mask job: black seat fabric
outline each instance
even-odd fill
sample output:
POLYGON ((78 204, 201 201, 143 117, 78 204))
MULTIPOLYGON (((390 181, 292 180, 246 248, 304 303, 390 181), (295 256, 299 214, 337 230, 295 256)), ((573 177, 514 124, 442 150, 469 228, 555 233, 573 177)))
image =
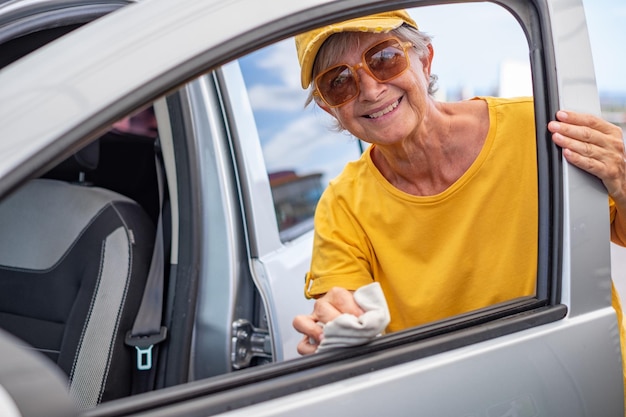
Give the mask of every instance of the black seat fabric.
POLYGON ((119 194, 102 188, 85 186, 52 179, 34 179, 0 204, 0 325, 55 361, 70 378, 70 390, 81 408, 93 407, 100 402, 129 395, 131 391, 131 371, 135 361, 132 349, 124 345, 124 335, 132 326, 142 295, 152 253, 155 229, 151 219, 137 203, 119 194))

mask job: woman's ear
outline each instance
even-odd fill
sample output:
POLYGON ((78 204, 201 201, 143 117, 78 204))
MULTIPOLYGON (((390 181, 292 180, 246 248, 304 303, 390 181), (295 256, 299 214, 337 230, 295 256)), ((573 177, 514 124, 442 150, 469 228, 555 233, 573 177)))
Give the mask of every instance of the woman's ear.
POLYGON ((427 77, 430 77, 431 73, 431 68, 434 56, 434 50, 432 46, 433 45, 429 43, 427 46, 429 52, 427 56, 422 57, 422 62, 425 73, 427 77))

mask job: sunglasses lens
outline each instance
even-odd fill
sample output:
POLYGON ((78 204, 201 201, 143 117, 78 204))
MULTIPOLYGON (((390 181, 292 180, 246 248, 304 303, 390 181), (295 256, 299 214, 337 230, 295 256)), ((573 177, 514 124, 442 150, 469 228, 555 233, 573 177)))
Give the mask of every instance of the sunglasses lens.
POLYGON ((357 83, 351 69, 344 65, 340 65, 332 68, 319 75, 316 81, 316 86, 320 94, 330 106, 337 106, 350 100, 358 94, 357 83))
POLYGON ((408 62, 404 51, 400 45, 394 40, 390 40, 375 46, 365 53, 365 61, 370 71, 381 83, 392 79, 400 74, 408 68, 408 62))
MULTIPOLYGON (((408 59, 403 48, 396 39, 390 39, 373 46, 364 53, 363 62, 367 67, 369 73, 379 82, 387 82, 403 73, 409 66, 408 59)), ((347 65, 339 65, 329 69, 318 75, 315 81, 317 91, 327 104, 332 107, 337 107, 355 98, 359 93, 359 88, 355 70, 347 65)))

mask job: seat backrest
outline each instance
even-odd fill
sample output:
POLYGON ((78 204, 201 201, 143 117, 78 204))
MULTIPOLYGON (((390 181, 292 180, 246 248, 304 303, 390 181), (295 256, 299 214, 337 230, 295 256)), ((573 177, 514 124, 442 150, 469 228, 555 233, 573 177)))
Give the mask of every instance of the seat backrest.
POLYGON ((131 394, 133 350, 124 344, 125 333, 131 328, 140 303, 151 258, 155 232, 154 224, 143 208, 131 199, 106 189, 53 179, 36 179, 29 182, 0 204, 0 325, 54 361, 69 376, 71 393, 82 408, 92 407, 101 402, 131 394))

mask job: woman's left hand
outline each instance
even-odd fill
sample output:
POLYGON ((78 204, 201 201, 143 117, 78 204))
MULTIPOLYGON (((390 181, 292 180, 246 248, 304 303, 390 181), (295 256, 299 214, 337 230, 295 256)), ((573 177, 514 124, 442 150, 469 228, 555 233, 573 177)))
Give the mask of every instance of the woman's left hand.
POLYGON ((561 110, 556 113, 557 121, 552 121, 548 124, 548 128, 551 133, 554 143, 562 148, 565 159, 570 163, 600 178, 606 187, 609 194, 617 204, 626 207, 626 164, 624 143, 622 135, 622 131, 619 127, 593 115, 561 110))

